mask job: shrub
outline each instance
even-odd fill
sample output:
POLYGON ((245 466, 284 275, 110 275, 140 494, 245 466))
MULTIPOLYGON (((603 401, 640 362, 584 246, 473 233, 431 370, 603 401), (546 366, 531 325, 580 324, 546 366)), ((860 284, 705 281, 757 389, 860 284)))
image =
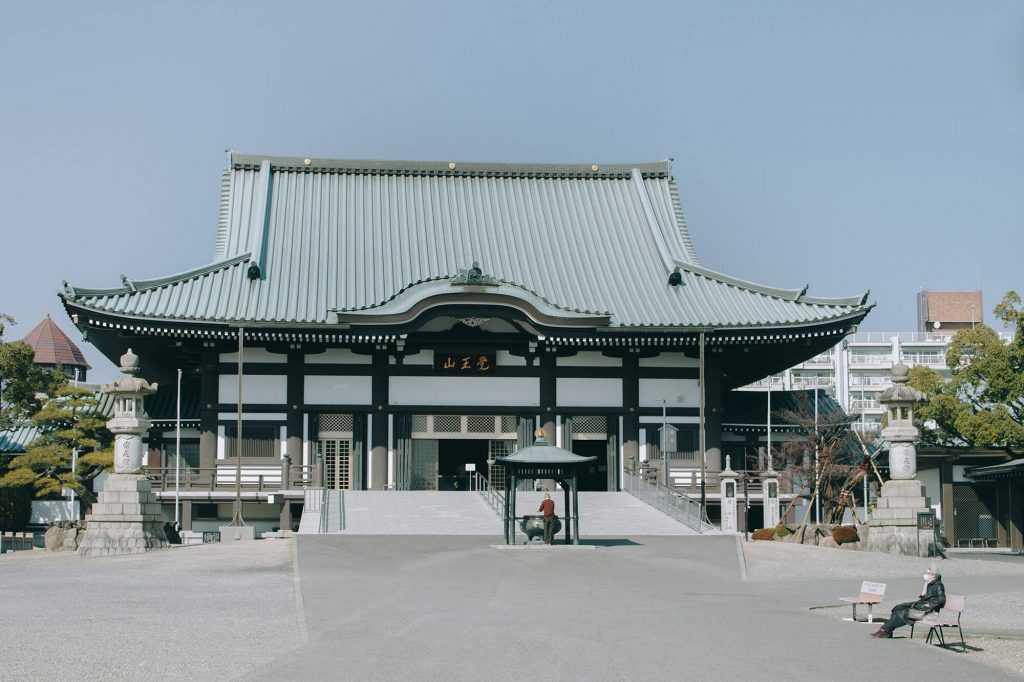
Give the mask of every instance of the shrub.
POLYGON ((855 542, 859 542, 859 537, 855 526, 849 525, 835 527, 832 533, 832 537, 838 545, 855 542))
POLYGON ((780 523, 774 529, 774 533, 777 537, 781 538, 786 537, 793 533, 784 525, 780 523))
POLYGON ((755 530, 751 536, 753 540, 767 540, 769 541, 774 539, 774 530, 769 528, 760 528, 762 529, 755 530))
POLYGON ((33 497, 33 490, 29 486, 20 487, 0 488, 0 531, 13 532, 24 531, 31 517, 31 504, 33 497))

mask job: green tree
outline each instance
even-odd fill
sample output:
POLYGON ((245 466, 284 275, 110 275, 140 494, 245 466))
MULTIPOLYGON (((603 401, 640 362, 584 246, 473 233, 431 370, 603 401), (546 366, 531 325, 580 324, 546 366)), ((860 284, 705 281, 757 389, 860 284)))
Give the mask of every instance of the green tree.
POLYGON ((106 420, 99 410, 96 394, 86 388, 64 385, 43 406, 32 418, 41 434, 30 444, 27 452, 12 459, 5 474, 0 477, 0 487, 11 488, 30 486, 37 498, 61 494, 62 489, 70 489, 87 501, 93 501, 93 495, 84 484, 103 470, 112 468, 111 434, 105 429, 106 420), (76 470, 71 472, 72 451, 85 452, 78 459, 76 470))
POLYGON ((26 419, 40 409, 46 396, 53 395, 58 388, 68 382, 62 372, 48 371, 34 363, 34 350, 27 344, 21 341, 5 342, 3 336, 7 324, 13 324, 14 320, 8 315, 0 313, 0 430, 10 429, 17 421, 26 419))
POLYGON ((1011 290, 995 308, 994 313, 1014 334, 1008 344, 992 329, 986 326, 960 330, 954 337, 947 352, 946 363, 952 375, 948 383, 934 370, 918 366, 911 370, 910 385, 928 394, 928 401, 916 410, 916 416, 923 425, 922 440, 927 444, 997 448, 1002 448, 1013 454, 1024 446, 1024 338, 1022 332, 1024 313, 1020 296, 1011 290))

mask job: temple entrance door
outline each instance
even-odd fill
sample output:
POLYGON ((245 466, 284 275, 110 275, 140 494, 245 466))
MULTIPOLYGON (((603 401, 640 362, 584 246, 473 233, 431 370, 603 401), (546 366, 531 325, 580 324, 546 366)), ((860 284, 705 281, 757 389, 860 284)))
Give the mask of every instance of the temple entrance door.
POLYGON ((438 462, 439 490, 469 490, 472 472, 467 472, 466 464, 472 464, 477 472, 485 473, 487 469, 486 461, 488 457, 489 440, 483 439, 447 439, 439 441, 438 462))
POLYGON ((410 490, 438 490, 438 441, 429 439, 417 439, 411 441, 411 471, 410 490))
POLYGON ((352 456, 352 439, 325 438, 320 440, 318 444, 323 458, 324 465, 325 487, 332 490, 352 490, 353 467, 352 456))
POLYGON ((577 473, 578 479, 577 483, 579 491, 608 491, 606 468, 602 466, 607 455, 607 441, 583 440, 573 440, 571 451, 575 454, 588 457, 593 456, 598 458, 594 461, 580 465, 577 473))

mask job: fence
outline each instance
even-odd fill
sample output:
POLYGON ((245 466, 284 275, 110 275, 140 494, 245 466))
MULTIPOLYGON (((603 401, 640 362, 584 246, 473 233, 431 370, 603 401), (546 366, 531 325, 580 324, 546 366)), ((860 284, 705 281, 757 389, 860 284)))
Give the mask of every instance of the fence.
POLYGON ((29 550, 33 550, 34 534, 26 532, 16 533, 12 532, 8 533, 0 533, 0 553, 29 550))

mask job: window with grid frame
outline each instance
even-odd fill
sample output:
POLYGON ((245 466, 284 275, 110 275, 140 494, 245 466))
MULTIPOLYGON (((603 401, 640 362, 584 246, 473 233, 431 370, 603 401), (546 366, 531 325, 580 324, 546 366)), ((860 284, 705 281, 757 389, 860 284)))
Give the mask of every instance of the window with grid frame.
MULTIPOLYGON (((200 444, 198 440, 181 440, 181 462, 184 467, 195 469, 199 468, 200 454, 200 444)), ((164 442, 164 461, 166 467, 174 467, 175 463, 176 445, 175 441, 164 442)))
POLYGON ((351 451, 352 441, 347 439, 321 439, 319 443, 320 453, 324 463, 325 484, 328 489, 335 490, 351 490, 351 451))
MULTIPOLYGON (((242 424, 242 445, 241 449, 243 458, 266 459, 279 458, 281 450, 280 435, 280 427, 275 425, 253 424, 242 424)), ((225 458, 234 458, 237 451, 237 426, 228 424, 225 428, 225 458)))

